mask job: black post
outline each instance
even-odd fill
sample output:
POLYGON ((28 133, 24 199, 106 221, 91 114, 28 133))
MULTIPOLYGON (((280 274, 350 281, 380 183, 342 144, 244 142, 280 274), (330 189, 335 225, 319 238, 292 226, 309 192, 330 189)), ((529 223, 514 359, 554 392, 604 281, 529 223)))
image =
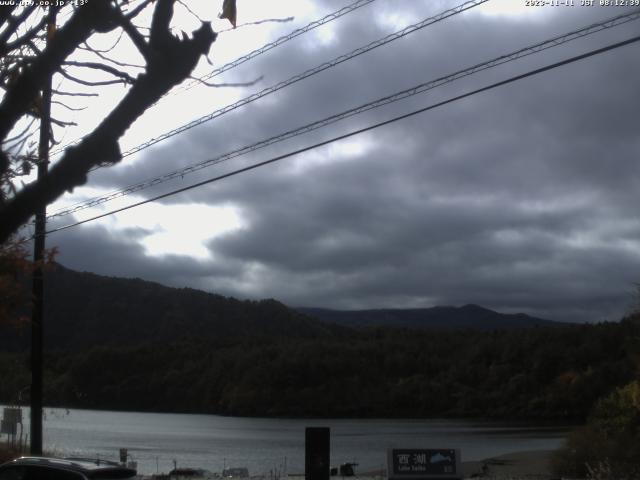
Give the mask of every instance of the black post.
POLYGON ((305 430, 305 480, 329 480, 330 476, 330 429, 327 427, 307 427, 305 430))
MULTIPOLYGON (((35 221, 34 260, 35 267, 33 275, 32 291, 33 297, 31 351, 31 414, 30 418, 31 450, 31 455, 42 455, 43 449, 43 422, 42 418, 43 400, 43 304, 44 288, 42 263, 44 258, 46 222, 46 207, 42 207, 36 214, 35 221)), ((51 136, 51 114, 52 74, 42 89, 42 101, 40 107, 40 117, 39 158, 37 176, 40 181, 47 175, 49 159, 49 148, 51 136)), ((56 23, 56 7, 50 7, 47 31, 47 43, 51 40, 55 33, 56 23)))

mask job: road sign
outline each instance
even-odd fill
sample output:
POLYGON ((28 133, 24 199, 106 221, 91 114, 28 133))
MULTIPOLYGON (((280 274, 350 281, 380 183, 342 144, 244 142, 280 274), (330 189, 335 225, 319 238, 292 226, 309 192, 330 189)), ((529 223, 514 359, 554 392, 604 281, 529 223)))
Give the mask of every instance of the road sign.
POLYGON ((5 434, 14 436, 17 435, 17 425, 16 423, 12 423, 5 420, 1 420, 0 423, 0 434, 5 434))
POLYGON ((459 449, 423 449, 402 448, 388 450, 388 474, 389 480, 449 479, 461 479, 463 475, 462 473, 460 451, 459 449))
POLYGON ((19 408, 13 408, 9 407, 3 409, 3 418, 0 424, 0 434, 17 435, 17 425, 22 423, 22 410, 19 408))

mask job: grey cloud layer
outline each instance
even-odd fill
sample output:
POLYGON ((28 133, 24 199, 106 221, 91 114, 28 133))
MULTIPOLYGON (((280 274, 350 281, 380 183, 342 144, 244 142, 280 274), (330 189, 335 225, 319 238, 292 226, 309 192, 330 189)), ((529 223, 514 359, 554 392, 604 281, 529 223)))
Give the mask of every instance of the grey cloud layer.
MULTIPOLYGON (((637 44, 460 102, 364 135, 365 153, 344 157, 327 148, 163 201, 169 203, 199 202, 238 207, 247 227, 209 241, 214 260, 205 262, 175 256, 148 258, 136 241, 144 232, 122 232, 108 236, 95 227, 80 228, 53 239, 62 248, 61 261, 71 267, 116 275, 138 276, 177 286, 187 285, 241 297, 272 296, 290 304, 332 307, 395 307, 474 303, 509 311, 523 311, 561 320, 599 320, 618 317, 627 308, 640 265, 640 223, 636 215, 640 177, 639 154, 640 70, 637 44), (97 258, 86 245, 98 242, 102 254, 97 258)), ((583 25, 619 13, 615 8, 576 8, 546 15, 544 22, 465 14, 315 77, 149 151, 143 163, 99 173, 93 183, 111 189, 237 147, 583 25)), ((520 62, 516 62, 406 102, 349 120, 250 157, 258 160, 441 100, 450 96, 637 33, 637 22, 520 62)), ((335 42, 311 48, 309 41, 293 43, 233 73, 232 79, 262 74, 272 83, 390 32, 365 15, 354 15, 334 24, 335 42)), ((416 19, 423 17, 424 2, 408 2, 416 19)), ((219 171, 243 164, 237 160, 219 171)))

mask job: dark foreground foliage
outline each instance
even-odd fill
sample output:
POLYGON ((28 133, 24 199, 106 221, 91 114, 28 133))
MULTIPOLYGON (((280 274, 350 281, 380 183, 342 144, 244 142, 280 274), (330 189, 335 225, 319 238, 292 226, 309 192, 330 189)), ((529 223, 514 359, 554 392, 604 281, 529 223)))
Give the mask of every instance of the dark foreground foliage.
MULTIPOLYGON (((378 330, 337 335, 300 338, 270 336, 200 341, 192 340, 171 344, 152 344, 119 348, 103 346, 72 353, 49 353, 46 359, 45 400, 46 405, 89 408, 179 412, 201 412, 234 415, 263 416, 454 417, 543 419, 560 421, 584 421, 597 400, 633 380, 636 373, 640 325, 629 320, 616 323, 508 331, 429 332, 378 330)), ((28 383, 27 359, 22 354, 0 355, 0 402, 12 402, 28 383)))
POLYGON ((622 388, 617 389, 612 393, 598 402, 589 418, 587 425, 571 434, 564 447, 555 454, 552 462, 555 471, 560 475, 576 478, 601 478, 623 480, 640 479, 640 381, 634 381, 622 388))

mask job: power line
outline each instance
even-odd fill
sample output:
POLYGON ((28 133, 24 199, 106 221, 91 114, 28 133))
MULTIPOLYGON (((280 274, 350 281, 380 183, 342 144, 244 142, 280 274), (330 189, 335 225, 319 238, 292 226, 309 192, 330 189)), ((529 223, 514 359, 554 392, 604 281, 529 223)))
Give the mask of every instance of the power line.
MULTIPOLYGON (((121 154, 123 158, 129 156, 164 140, 214 119, 234 110, 291 85, 377 48, 398 39, 452 16, 487 2, 488 0, 470 0, 464 3, 421 21, 392 34, 363 46, 290 78, 213 112, 147 141, 121 154)), ((71 213, 66 209, 56 216, 64 215, 71 213)), ((96 166, 89 171, 92 172, 101 168, 101 166, 96 166)), ((120 192, 116 191, 108 196, 114 195, 116 199, 120 192)), ((152 180, 153 185, 159 183, 152 180)))
POLYGON ((367 111, 416 95, 490 68, 495 67, 594 33, 626 23, 630 21, 640 19, 640 10, 626 14, 623 14, 518 50, 513 52, 436 79, 393 94, 325 118, 255 143, 189 166, 130 186, 125 188, 58 211, 47 218, 51 219, 68 215, 145 189, 231 159, 295 137, 315 130, 367 111))
MULTIPOLYGON (((122 158, 129 156, 164 140, 214 119, 238 108, 291 85, 358 56, 438 22, 486 2, 490 0, 470 0, 451 9, 446 10, 437 15, 430 17, 383 38, 370 43, 315 67, 238 101, 163 134, 122 153, 122 158)), ((69 209, 74 209, 77 205, 81 206, 76 211, 84 209, 83 201, 53 216, 59 216, 71 213, 69 209)), ((107 195, 111 199, 121 196, 118 190, 107 195)), ((152 186, 174 177, 173 176, 157 183, 154 179, 150 180, 152 186)), ((89 171, 94 171, 103 167, 97 166, 89 171)))
MULTIPOLYGON (((185 85, 175 90, 174 93, 187 90, 201 82, 215 77, 275 48, 301 35, 321 26, 331 22, 347 14, 376 1, 377 0, 356 0, 356 1, 344 7, 291 32, 244 55, 222 66, 203 76, 193 80, 185 85)), ((62 152, 67 148, 80 142, 82 138, 64 145, 51 153, 54 156, 62 152)))
POLYGON ((312 22, 305 26, 275 40, 223 66, 218 68, 196 80, 191 81, 182 88, 184 90, 190 89, 200 81, 205 81, 215 77, 252 59, 297 37, 314 29, 330 22, 371 3, 376 0, 357 0, 351 4, 320 19, 312 22))
POLYGON ((290 78, 224 107, 151 139, 122 153, 123 158, 145 149, 155 144, 207 122, 245 105, 290 86, 298 82, 357 57, 374 49, 380 47, 438 22, 484 3, 490 0, 470 0, 453 8, 409 26, 399 31, 354 50, 290 78))
POLYGON ((261 162, 178 189, 99 215, 61 227, 47 231, 46 234, 58 232, 149 203, 212 183, 252 170, 256 169, 311 150, 364 133, 371 130, 405 119, 477 94, 527 78, 557 68, 603 53, 640 41, 640 35, 626 40, 619 42, 536 69, 448 99, 414 111, 335 137, 261 162))

